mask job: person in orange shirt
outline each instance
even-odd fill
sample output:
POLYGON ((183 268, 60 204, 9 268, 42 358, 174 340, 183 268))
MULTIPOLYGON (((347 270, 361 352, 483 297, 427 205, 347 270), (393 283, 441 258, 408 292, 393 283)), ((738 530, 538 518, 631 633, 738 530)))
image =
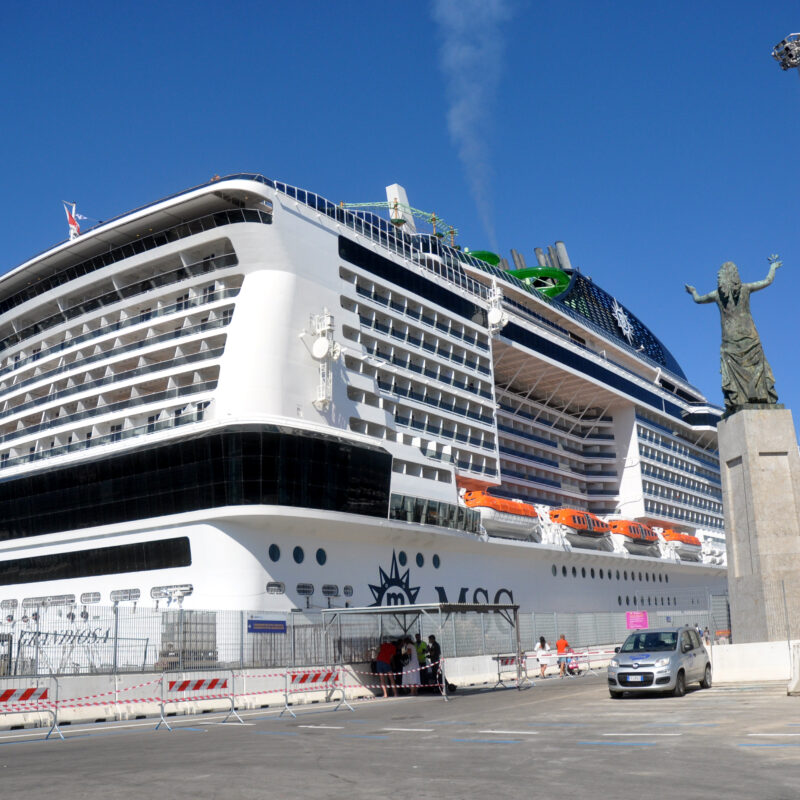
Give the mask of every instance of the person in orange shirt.
POLYGON ((560 673, 560 677, 564 677, 566 669, 567 657, 567 651, 569 647, 569 644, 562 632, 556 644, 560 673))

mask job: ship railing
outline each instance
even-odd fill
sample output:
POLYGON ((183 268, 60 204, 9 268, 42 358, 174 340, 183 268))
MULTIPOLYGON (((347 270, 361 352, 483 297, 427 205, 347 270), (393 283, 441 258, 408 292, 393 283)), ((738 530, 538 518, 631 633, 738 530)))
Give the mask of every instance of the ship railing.
MULTIPOLYGON (((86 449, 121 440, 202 420, 204 410, 210 401, 195 403, 195 415, 187 414, 112 433, 41 450, 21 456, 0 461, 0 469, 6 469, 11 467, 86 449)), ((94 409, 63 417, 20 431, 20 436, 82 419, 123 410, 140 405, 163 402, 169 400, 188 397, 200 393, 212 391, 216 388, 217 381, 213 380, 184 387, 180 387, 102 406, 94 409)))
MULTIPOLYGON (((235 255, 230 254, 209 259, 204 259, 176 270, 154 276, 146 281, 137 281, 105 296, 88 300, 35 323, 17 332, 0 343, 0 350, 34 336, 38 336, 51 327, 62 324, 95 309, 113 305, 143 295, 150 294, 155 289, 181 282, 191 277, 205 276, 214 271, 237 266, 238 260, 235 255), (138 287, 139 291, 129 291, 138 287)), ((11 364, 0 371, 0 375, 16 370, 33 362, 109 332, 126 328, 148 320, 209 302, 198 298, 169 305, 155 311, 143 312, 137 315, 58 343, 11 364)))

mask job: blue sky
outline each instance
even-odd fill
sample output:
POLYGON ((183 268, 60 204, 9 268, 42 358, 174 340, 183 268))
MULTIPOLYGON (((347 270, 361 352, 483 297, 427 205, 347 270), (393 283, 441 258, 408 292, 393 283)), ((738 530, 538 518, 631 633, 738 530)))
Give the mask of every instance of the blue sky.
POLYGON ((798 199, 800 79, 769 58, 773 44, 800 27, 797 2, 643 2, 483 0, 386 3, 341 2, 105 3, 6 2, 0 8, 3 29, 0 144, 4 159, 0 208, 6 228, 0 266, 3 272, 66 237, 62 200, 74 200, 86 216, 104 219, 208 179, 215 174, 252 170, 317 192, 336 202, 385 200, 385 184, 401 182, 414 206, 435 212, 459 228, 462 246, 519 250, 533 263, 533 248, 564 240, 574 263, 644 320, 672 351, 693 383, 715 402, 721 402, 718 369, 719 321, 714 306, 695 306, 682 288, 688 280, 702 292, 713 289, 718 266, 734 259, 746 281, 764 277, 770 252, 785 260, 773 286, 753 298, 753 309, 781 400, 800 414, 800 371, 797 366, 800 235, 798 199))

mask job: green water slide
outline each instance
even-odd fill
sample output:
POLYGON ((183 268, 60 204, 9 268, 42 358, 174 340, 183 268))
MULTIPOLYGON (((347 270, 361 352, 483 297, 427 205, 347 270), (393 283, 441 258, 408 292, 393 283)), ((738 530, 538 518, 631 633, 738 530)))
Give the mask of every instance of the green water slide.
POLYGON ((549 297, 556 297, 566 290, 570 282, 570 276, 561 269, 544 266, 538 266, 512 270, 507 272, 519 279, 531 289, 539 292, 549 297))

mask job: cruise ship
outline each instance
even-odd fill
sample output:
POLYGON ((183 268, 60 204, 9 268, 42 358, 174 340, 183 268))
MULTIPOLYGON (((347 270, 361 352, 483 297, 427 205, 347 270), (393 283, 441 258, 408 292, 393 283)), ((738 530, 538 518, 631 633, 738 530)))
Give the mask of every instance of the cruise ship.
POLYGON ((571 263, 563 243, 506 259, 485 251, 470 251, 439 217, 413 210, 401 185, 387 186, 386 202, 346 205, 254 173, 221 177, 104 222, 14 268, 0 279, 0 607, 7 620, 36 605, 181 604, 186 608, 275 610, 436 602, 513 602, 524 611, 621 611, 691 607, 727 586, 716 427, 722 412, 693 387, 668 349, 630 309, 571 263))

